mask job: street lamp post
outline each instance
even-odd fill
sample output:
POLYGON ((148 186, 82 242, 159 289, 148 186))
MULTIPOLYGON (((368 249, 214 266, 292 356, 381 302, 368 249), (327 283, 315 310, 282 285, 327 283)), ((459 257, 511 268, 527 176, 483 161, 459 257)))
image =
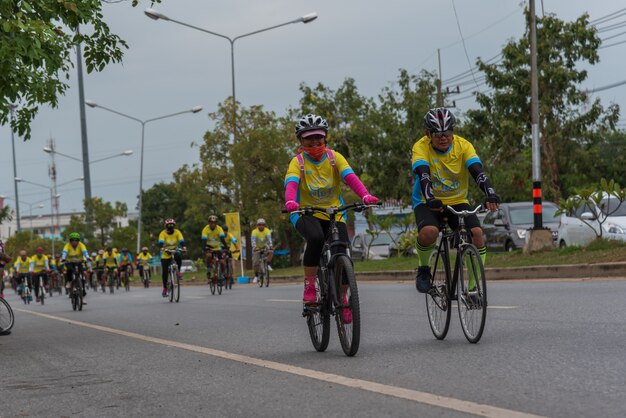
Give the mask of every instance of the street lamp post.
MULTIPOLYGON (((130 156, 135 152, 132 150, 125 150, 125 151, 106 157, 94 160, 90 160, 88 164, 91 164, 121 156, 130 156)), ((82 163, 84 160, 56 151, 49 147, 43 147, 43 151, 50 154, 57 154, 65 157, 82 163)))
POLYGON ((145 125, 151 122, 188 113, 197 113, 202 110, 202 106, 196 106, 188 110, 178 112, 144 120, 132 116, 101 105, 91 100, 86 100, 85 104, 93 108, 99 108, 140 123, 142 127, 141 138, 140 165, 139 193, 138 200, 138 212, 137 249, 136 253, 140 253, 141 243, 141 228, 142 208, 143 172, 145 129, 145 125))
POLYGON ((307 14, 297 19, 261 29, 234 37, 234 38, 205 29, 173 19, 151 8, 144 10, 144 13, 150 18, 154 20, 163 19, 161 20, 169 21, 219 37, 228 40, 230 44, 231 54, 231 76, 233 107, 233 142, 236 142, 236 133, 237 129, 236 116, 236 107, 235 76, 234 45, 236 40, 291 24, 300 23, 308 23, 314 21, 319 16, 315 12, 307 14))
MULTIPOLYGON (((39 183, 33 182, 17 177, 13 178, 17 182, 21 182, 33 185, 47 189, 50 191, 51 211, 51 230, 52 252, 52 257, 55 257, 55 240, 54 233, 55 235, 54 214, 54 199, 58 199, 60 196, 60 194, 54 194, 54 187, 47 186, 39 183)), ((72 183, 78 181, 84 181, 84 177, 81 176, 72 180, 63 183, 57 186, 58 187, 72 183)))

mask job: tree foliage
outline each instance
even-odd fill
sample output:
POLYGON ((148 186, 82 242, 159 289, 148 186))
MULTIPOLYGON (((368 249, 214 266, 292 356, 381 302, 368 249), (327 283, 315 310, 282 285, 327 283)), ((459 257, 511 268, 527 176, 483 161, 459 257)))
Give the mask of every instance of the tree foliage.
MULTIPOLYGON (((595 64, 599 60, 597 51, 600 41, 594 27, 589 25, 587 13, 572 22, 563 22, 550 13, 537 20, 538 65, 542 180, 544 197, 558 201, 561 195, 570 193, 575 186, 599 180, 600 174, 594 169, 596 148, 609 131, 613 130, 619 114, 618 106, 612 105, 605 109, 598 99, 590 102, 590 95, 579 86, 587 77, 587 71, 579 67, 581 63, 595 64)), ((497 190, 508 200, 528 200, 531 183, 531 126, 529 33, 527 24, 527 31, 521 39, 509 42, 502 50, 502 61, 490 64, 478 59, 479 69, 485 73, 487 85, 495 90, 491 93, 478 93, 477 100, 481 109, 467 111, 468 120, 464 128, 476 142, 484 160, 489 161, 489 168, 497 190)))
POLYGON ((100 247, 105 247, 107 240, 109 230, 113 228, 115 225, 114 221, 116 217, 125 217, 127 214, 127 207, 125 203, 117 202, 113 205, 109 202, 105 202, 99 197, 95 197, 91 198, 86 198, 84 203, 85 207, 85 218, 91 220, 94 226, 98 229, 99 233, 100 247))
MULTIPOLYGON (((0 125, 6 124, 10 115, 10 104, 17 105, 16 119, 11 123, 13 130, 26 139, 30 139, 30 124, 41 105, 57 106, 59 96, 63 95, 69 86, 67 82, 73 65, 72 58, 75 46, 82 43, 87 72, 102 71, 107 64, 120 62, 127 45, 120 37, 112 33, 103 18, 101 0, 68 1, 64 0, 32 0, 28 1, 4 0, 0 3, 0 90, 2 97, 0 101, 0 125), (85 33, 78 32, 79 25, 85 33)), ((134 0, 133 7, 138 3, 134 0)))

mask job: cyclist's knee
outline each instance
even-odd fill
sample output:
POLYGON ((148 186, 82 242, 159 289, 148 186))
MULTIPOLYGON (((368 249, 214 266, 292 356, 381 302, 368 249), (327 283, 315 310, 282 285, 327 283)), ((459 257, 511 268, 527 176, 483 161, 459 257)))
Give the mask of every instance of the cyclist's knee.
POLYGON ((439 234, 439 229, 434 226, 429 225, 424 227, 419 231, 418 238, 418 243, 423 246, 429 246, 435 242, 439 234))

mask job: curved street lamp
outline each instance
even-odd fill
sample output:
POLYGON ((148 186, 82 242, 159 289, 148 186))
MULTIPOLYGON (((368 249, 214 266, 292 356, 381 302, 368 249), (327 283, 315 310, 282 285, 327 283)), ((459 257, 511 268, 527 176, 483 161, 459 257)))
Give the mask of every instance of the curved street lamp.
POLYGON ((139 196, 138 199, 138 222, 137 245, 137 253, 140 253, 141 233, 142 201, 143 168, 144 154, 145 125, 151 122, 183 114, 190 113, 194 114, 203 110, 202 106, 195 106, 190 109, 145 120, 140 119, 135 117, 118 111, 101 105, 92 100, 85 100, 86 105, 92 108, 99 108, 126 118, 140 123, 142 127, 141 141, 140 162, 139 196))

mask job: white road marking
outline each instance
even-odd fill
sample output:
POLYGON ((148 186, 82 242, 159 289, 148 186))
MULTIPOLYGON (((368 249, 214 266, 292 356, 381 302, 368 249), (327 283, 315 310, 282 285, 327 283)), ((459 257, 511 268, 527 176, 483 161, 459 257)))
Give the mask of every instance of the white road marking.
POLYGON ((300 367, 209 348, 140 334, 74 320, 22 309, 14 308, 15 311, 26 313, 58 321, 139 340, 212 356, 294 375, 353 388, 437 407, 485 417, 500 418, 543 418, 540 416, 508 409, 452 398, 400 387, 313 370, 300 367))
MULTIPOLYGON (((515 309, 520 308, 517 306, 496 306, 488 305, 488 309, 515 309)), ((452 303, 452 308, 456 309, 458 305, 456 304, 458 303, 452 303)))

